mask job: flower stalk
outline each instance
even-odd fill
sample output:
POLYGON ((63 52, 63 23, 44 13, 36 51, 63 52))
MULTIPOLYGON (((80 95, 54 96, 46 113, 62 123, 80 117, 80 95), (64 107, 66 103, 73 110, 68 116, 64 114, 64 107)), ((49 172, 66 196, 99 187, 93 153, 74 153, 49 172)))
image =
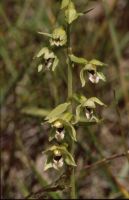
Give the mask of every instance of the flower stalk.
POLYGON ((66 29, 61 26, 55 28, 51 34, 42 32, 39 33, 48 37, 49 37, 50 47, 44 47, 40 50, 36 56, 39 62, 38 71, 40 72, 46 69, 50 71, 54 71, 58 65, 60 60, 55 53, 55 48, 65 48, 66 52, 67 74, 67 101, 58 105, 53 109, 50 112, 45 118, 46 122, 50 124, 51 128, 48 139, 51 146, 43 152, 47 156, 45 164, 44 170, 49 170, 47 169, 53 168, 59 172, 63 169, 67 175, 67 179, 62 188, 65 188, 66 181, 70 183, 70 194, 69 199, 76 199, 76 192, 75 167, 77 166, 74 157, 75 143, 77 140, 75 126, 75 124, 78 124, 80 120, 83 116, 85 110, 85 123, 93 121, 97 123, 99 120, 95 114, 96 104, 102 106, 106 106, 103 102, 96 97, 92 97, 88 98, 83 95, 75 94, 73 96, 73 67, 75 62, 79 66, 81 65, 82 67, 80 71, 80 80, 83 88, 86 83, 85 74, 89 73, 89 80, 93 83, 97 84, 101 80, 106 81, 104 74, 99 70, 106 65, 99 60, 93 59, 89 61, 87 59, 76 56, 72 54, 71 39, 71 25, 78 17, 83 15, 83 13, 78 13, 72 0, 62 0, 61 9, 64 14, 65 19, 66 23, 66 29), (76 107, 73 107, 74 99, 76 102, 76 107), (51 144, 53 140, 54 145, 51 144))
MULTIPOLYGON (((72 54, 71 41, 70 34, 71 36, 71 25, 67 23, 67 56, 68 72, 68 100, 71 99, 71 98, 73 94, 73 81, 72 68, 71 61, 69 55, 72 54)), ((75 183, 75 171, 74 167, 71 167, 71 171, 70 182, 71 187, 70 198, 72 199, 76 199, 75 183)), ((74 141, 72 141, 71 148, 71 153, 74 158, 74 141)), ((71 104, 70 111, 72 111, 72 106, 71 104)))

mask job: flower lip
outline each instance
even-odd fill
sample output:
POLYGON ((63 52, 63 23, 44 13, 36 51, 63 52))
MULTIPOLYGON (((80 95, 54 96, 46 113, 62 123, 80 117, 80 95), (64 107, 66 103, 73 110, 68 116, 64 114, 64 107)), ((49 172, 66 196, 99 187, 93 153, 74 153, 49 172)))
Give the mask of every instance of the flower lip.
POLYGON ((99 76, 95 73, 93 74, 89 73, 89 80, 93 83, 97 84, 99 81, 99 76))
POLYGON ((91 119, 93 115, 93 108, 92 108, 88 106, 86 106, 85 109, 85 114, 87 119, 91 119))
POLYGON ((56 155, 56 157, 55 155, 53 159, 56 161, 59 161, 62 157, 62 155, 56 155))
POLYGON ((95 74, 95 70, 87 70, 90 74, 94 75, 95 74))
POLYGON ((93 110, 94 109, 88 106, 84 107, 86 108, 86 111, 92 112, 93 110))
POLYGON ((57 128, 57 130, 60 134, 64 129, 64 127, 61 127, 57 128))
POLYGON ((59 37, 55 38, 52 39, 56 42, 61 42, 61 38, 59 37))
POLYGON ((53 60, 53 58, 47 58, 49 59, 45 59, 45 64, 48 64, 48 62, 52 62, 53 60))

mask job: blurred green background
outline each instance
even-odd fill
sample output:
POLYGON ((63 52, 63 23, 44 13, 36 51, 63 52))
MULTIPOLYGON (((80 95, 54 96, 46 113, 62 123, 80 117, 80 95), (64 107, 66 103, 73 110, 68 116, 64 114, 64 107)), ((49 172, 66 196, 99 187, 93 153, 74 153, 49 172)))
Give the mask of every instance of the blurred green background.
MULTIPOLYGON (((34 192, 50 183, 58 177, 58 173, 52 170, 45 172, 43 170, 45 157, 41 153, 48 145, 48 135, 51 128, 47 125, 41 125, 45 115, 50 109, 63 102, 67 99, 67 68, 64 56, 61 50, 56 52, 60 58, 60 64, 55 72, 51 73, 47 71, 39 73, 37 71, 37 64, 33 58, 36 53, 43 47, 49 44, 47 38, 37 33, 38 31, 51 32, 55 26, 64 25, 63 17, 59 11, 60 7, 60 0, 0 0, 0 76, 1 98, 0 100, 1 106, 1 190, 3 199, 16 198, 25 198, 29 193, 34 192)), ((129 165, 125 156, 114 160, 109 165, 100 165, 99 167, 85 170, 84 166, 95 162, 109 156, 123 152, 129 148, 129 46, 129 0, 107 0, 103 1, 99 0, 75 0, 76 8, 80 11, 85 11, 93 7, 93 10, 73 23, 72 30, 72 45, 74 54, 87 59, 95 58, 109 64, 103 71, 107 79, 106 83, 101 82, 95 86, 89 83, 82 90, 79 78, 80 67, 75 67, 73 76, 74 80, 73 86, 75 92, 82 93, 87 96, 96 96, 109 106, 106 108, 98 108, 98 116, 103 117, 104 123, 86 127, 79 127, 77 131, 78 140, 75 150, 75 159, 77 163, 76 174, 76 189, 78 198, 129 198, 129 165), (114 90, 116 95, 116 100, 114 97, 114 90)), ((45 198, 64 198, 65 192, 49 193, 45 198)))

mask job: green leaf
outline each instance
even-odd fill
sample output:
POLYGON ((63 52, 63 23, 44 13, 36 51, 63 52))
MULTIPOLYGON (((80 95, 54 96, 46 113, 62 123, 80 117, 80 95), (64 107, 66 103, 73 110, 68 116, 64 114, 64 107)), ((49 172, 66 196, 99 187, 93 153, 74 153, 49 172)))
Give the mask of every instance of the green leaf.
POLYGON ((68 107, 71 103, 64 103, 59 105, 51 111, 45 119, 48 120, 52 118, 54 118, 58 116, 64 112, 65 112, 68 107))
POLYGON ((89 107, 94 109, 96 107, 94 102, 90 97, 89 99, 85 101, 82 105, 84 107, 89 107))
POLYGON ((80 94, 74 94, 73 96, 73 100, 74 98, 77 102, 82 104, 82 103, 86 101, 87 99, 84 95, 80 94))
POLYGON ((51 128, 49 139, 49 143, 50 142, 54 139, 55 135, 55 128, 51 128))
POLYGON ((100 67, 106 66, 106 64, 98 60, 94 59, 92 59, 89 63, 94 65, 97 66, 102 66, 100 67))
POLYGON ((70 0, 62 0, 61 6, 61 10, 62 9, 66 8, 69 4, 70 0))
POLYGON ((83 88, 85 85, 86 81, 84 75, 84 73, 86 69, 85 67, 81 69, 80 74, 80 78, 82 86, 83 88))
POLYGON ((37 32, 40 34, 50 37, 52 37, 52 34, 41 32, 37 32))
POLYGON ((72 124, 68 122, 67 123, 67 129, 71 138, 75 141, 77 141, 76 136, 76 131, 72 124))
POLYGON ((46 149, 46 150, 42 152, 44 154, 48 154, 48 156, 51 152, 52 155, 53 153, 57 148, 58 150, 58 146, 54 145, 50 147, 46 149))
POLYGON ((66 164, 74 166, 76 166, 76 164, 73 157, 68 151, 66 148, 66 146, 62 145, 63 146, 58 146, 58 148, 61 152, 63 156, 65 159, 66 164))
POLYGON ((102 101, 95 97, 90 97, 92 98, 87 99, 94 102, 102 106, 106 106, 102 101))
POLYGON ((21 112, 21 113, 29 115, 36 117, 42 117, 40 118, 45 117, 46 117, 50 111, 51 110, 42 109, 44 108, 30 107, 26 107, 22 109, 21 112))
POLYGON ((79 121, 78 122, 79 125, 84 126, 89 126, 97 124, 96 123, 96 121, 94 120, 90 120, 90 121, 85 118, 87 117, 80 117, 79 121))
POLYGON ((80 64, 86 64, 88 61, 86 59, 79 57, 76 56, 72 54, 70 55, 69 56, 72 62, 74 62, 80 64))
POLYGON ((44 167, 44 171, 48 170, 48 169, 53 167, 53 166, 52 162, 48 163, 46 162, 44 167))
POLYGON ((91 120, 95 120, 98 124, 100 121, 97 117, 93 115, 91 119, 91 120))
POLYGON ((76 121, 77 123, 80 117, 80 114, 82 105, 78 105, 76 108, 76 121))
POLYGON ((78 18, 78 14, 74 6, 73 2, 70 2, 68 6, 67 10, 65 10, 65 14, 66 22, 69 24, 71 24, 74 20, 78 18))
POLYGON ((60 116, 61 121, 62 120, 68 122, 72 119, 73 115, 73 114, 69 112, 66 112, 64 113, 60 116))
POLYGON ((65 162, 69 165, 77 167, 75 166, 77 166, 72 155, 71 155, 68 151, 65 158, 65 162))
POLYGON ((49 51, 47 47, 45 47, 41 49, 36 56, 37 58, 42 56, 44 54, 49 52, 49 51))
POLYGON ((52 66, 52 70, 53 72, 56 68, 59 62, 59 60, 56 56, 55 58, 52 66))
POLYGON ((44 65, 40 64, 38 66, 38 72, 41 72, 43 68, 43 66, 44 65))
POLYGON ((106 81, 106 78, 102 72, 97 72, 97 76, 100 77, 98 78, 104 81, 106 81))
POLYGON ((88 63, 87 65, 86 63, 85 70, 92 70, 96 71, 96 66, 95 66, 90 63, 88 63))

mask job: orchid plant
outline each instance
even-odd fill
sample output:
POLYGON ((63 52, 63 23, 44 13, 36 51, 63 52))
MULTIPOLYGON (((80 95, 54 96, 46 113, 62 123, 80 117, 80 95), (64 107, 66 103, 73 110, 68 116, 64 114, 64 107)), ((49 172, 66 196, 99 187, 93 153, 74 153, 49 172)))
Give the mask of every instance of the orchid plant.
POLYGON ((85 118, 85 124, 92 122, 98 123, 99 121, 95 114, 96 108, 96 104, 102 106, 106 106, 103 102, 96 97, 86 97, 83 95, 73 94, 72 81, 73 77, 72 75, 75 65, 81 67, 80 74, 80 81, 83 88, 86 84, 87 80, 86 75, 92 84, 98 84, 100 80, 105 81, 107 80, 101 70, 107 65, 99 60, 93 59, 89 61, 84 58, 75 56, 72 52, 71 41, 70 35, 72 23, 79 17, 84 15, 86 13, 78 13, 75 6, 74 0, 62 0, 61 5, 61 10, 64 15, 64 18, 66 23, 65 27, 60 26, 55 28, 52 33, 39 32, 39 34, 49 37, 50 47, 44 47, 40 50, 36 56, 36 58, 39 62, 38 68, 38 72, 44 70, 55 71, 59 64, 59 59, 55 53, 55 48, 61 48, 63 53, 64 48, 67 52, 66 64, 68 67, 68 97, 67 101, 57 106, 47 115, 45 119, 48 124, 50 124, 51 130, 49 136, 49 144, 54 141, 54 145, 51 146, 46 150, 42 153, 45 153, 47 157, 45 165, 45 170, 52 168, 58 171, 62 169, 67 173, 67 169, 70 168, 71 172, 70 175, 71 184, 70 182, 71 190, 71 198, 76 198, 75 189, 75 176, 74 172, 76 165, 74 158, 74 143, 77 141, 76 126, 80 121, 82 117, 85 118), (73 104, 77 106, 73 110, 73 104))

